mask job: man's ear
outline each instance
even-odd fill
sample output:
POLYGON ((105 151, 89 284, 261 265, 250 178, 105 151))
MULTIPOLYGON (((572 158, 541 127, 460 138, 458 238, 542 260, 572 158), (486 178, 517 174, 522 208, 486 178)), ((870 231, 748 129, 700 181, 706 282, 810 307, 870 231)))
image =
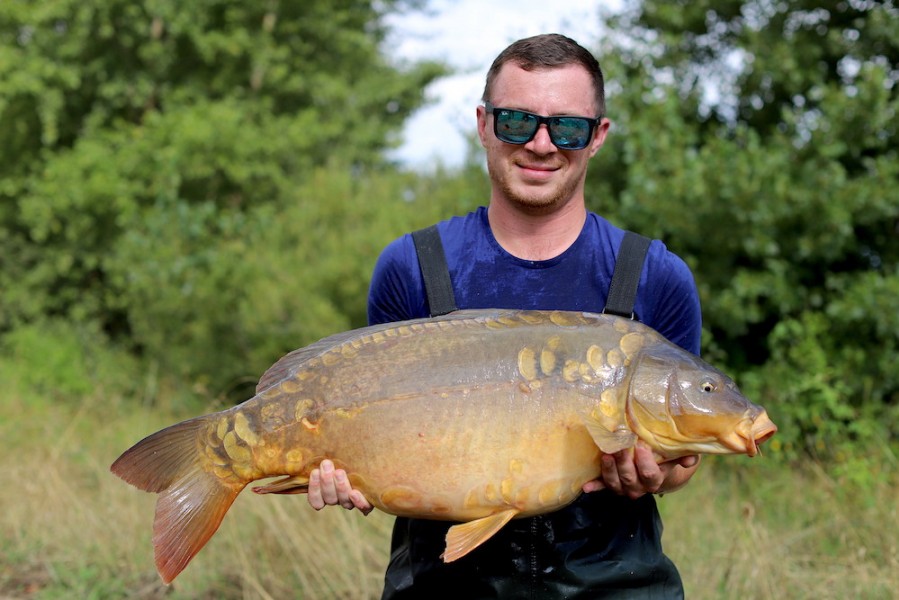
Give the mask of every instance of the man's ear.
POLYGON ((478 135, 482 146, 486 148, 487 136, 489 133, 487 127, 487 116, 486 108, 480 104, 476 109, 478 135))
POLYGON ((609 119, 603 117, 595 129, 592 142, 590 146, 590 156, 592 157, 597 153, 604 143, 610 127, 610 123, 609 119))

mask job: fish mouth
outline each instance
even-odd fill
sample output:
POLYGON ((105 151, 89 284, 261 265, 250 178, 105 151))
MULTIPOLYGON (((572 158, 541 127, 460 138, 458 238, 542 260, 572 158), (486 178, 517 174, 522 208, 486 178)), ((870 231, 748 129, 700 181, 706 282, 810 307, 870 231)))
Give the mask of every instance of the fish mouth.
POLYGON ((753 457, 760 453, 759 446, 773 436, 777 432, 777 427, 768 416, 766 411, 762 410, 762 412, 753 418, 752 416, 748 416, 738 428, 738 434, 742 439, 745 446, 745 451, 748 456, 753 457))

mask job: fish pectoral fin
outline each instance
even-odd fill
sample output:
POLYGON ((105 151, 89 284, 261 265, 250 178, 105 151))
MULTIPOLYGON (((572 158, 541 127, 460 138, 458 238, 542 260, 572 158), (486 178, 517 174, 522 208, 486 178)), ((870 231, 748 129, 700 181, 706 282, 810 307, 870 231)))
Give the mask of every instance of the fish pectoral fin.
POLYGON ((445 563, 454 561, 466 555, 494 535, 510 520, 518 514, 520 510, 511 508, 501 512, 468 522, 455 525, 448 530, 446 537, 446 549, 442 556, 445 563))
POLYGON ((309 479, 305 476, 298 475, 296 476, 289 476, 266 485, 253 487, 252 491, 258 494, 300 494, 307 493, 309 479))
POLYGON ((591 417, 584 420, 588 431, 596 444, 604 454, 612 454, 621 450, 632 447, 636 444, 637 436, 634 432, 622 426, 613 430, 610 429, 602 423, 591 417))

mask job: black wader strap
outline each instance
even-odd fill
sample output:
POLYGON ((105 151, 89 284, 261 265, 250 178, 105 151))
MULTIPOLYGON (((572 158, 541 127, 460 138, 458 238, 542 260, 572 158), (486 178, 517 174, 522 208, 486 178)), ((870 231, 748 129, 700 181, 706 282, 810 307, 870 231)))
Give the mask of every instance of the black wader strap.
POLYGON ((632 232, 626 231, 619 250, 606 304, 603 313, 621 316, 632 319, 636 318, 634 310, 639 282, 646 254, 651 243, 651 239, 632 232))
MULTIPOLYGON (((457 310, 451 281, 440 236, 436 224, 414 232, 412 236, 421 269, 431 317, 441 316, 457 310)), ((603 313, 635 319, 634 309, 639 282, 648 249, 652 239, 626 230, 619 250, 606 304, 603 313)))
POLYGON ((441 316, 457 310, 451 281, 440 236, 436 224, 424 229, 418 230, 411 234, 414 242, 423 279, 431 317, 441 316))

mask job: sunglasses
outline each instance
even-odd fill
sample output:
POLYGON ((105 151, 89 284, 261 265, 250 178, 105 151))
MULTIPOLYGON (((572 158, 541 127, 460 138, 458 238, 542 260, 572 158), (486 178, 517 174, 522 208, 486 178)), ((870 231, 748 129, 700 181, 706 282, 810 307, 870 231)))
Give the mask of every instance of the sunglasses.
POLYGON ((506 143, 520 145, 525 144, 534 138, 541 124, 546 124, 551 142, 558 148, 565 150, 579 150, 585 148, 590 142, 594 129, 601 119, 595 118, 572 116, 543 116, 523 111, 496 107, 491 102, 485 102, 486 113, 494 115, 494 132, 497 138, 506 143))

